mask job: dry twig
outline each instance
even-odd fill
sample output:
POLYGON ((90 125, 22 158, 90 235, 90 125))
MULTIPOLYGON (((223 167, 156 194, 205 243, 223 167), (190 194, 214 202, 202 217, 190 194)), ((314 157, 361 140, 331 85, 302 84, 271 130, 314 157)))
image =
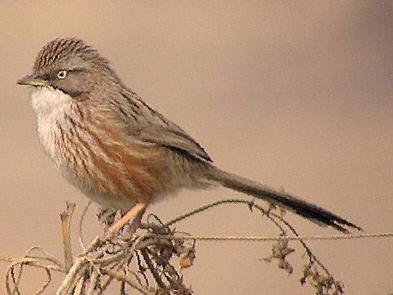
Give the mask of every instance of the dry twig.
POLYGON ((73 263, 73 259, 71 241, 71 221, 72 217, 75 207, 75 203, 72 203, 66 202, 66 210, 64 211, 60 214, 61 222, 61 229, 63 241, 63 247, 64 255, 65 267, 66 271, 69 271, 73 263))
MULTIPOLYGON (((307 260, 304 265, 302 271, 301 284, 308 282, 314 289, 316 295, 339 295, 344 293, 342 283, 336 280, 328 270, 317 258, 292 225, 287 222, 282 211, 275 212, 276 207, 270 207, 266 209, 252 201, 231 199, 220 201, 204 206, 178 217, 164 224, 156 215, 149 215, 146 223, 134 232, 131 226, 126 226, 114 236, 110 238, 97 237, 87 247, 83 241, 83 221, 89 204, 84 210, 78 226, 79 238, 83 252, 78 257, 73 258, 72 253, 70 231, 71 220, 75 205, 67 203, 66 211, 61 214, 64 255, 64 266, 57 260, 38 247, 30 248, 23 257, 16 259, 0 258, 10 264, 6 273, 6 288, 8 294, 24 294, 20 289, 20 283, 25 265, 43 269, 47 275, 47 279, 34 294, 42 294, 51 281, 53 271, 61 272, 66 274, 55 295, 96 295, 103 294, 114 280, 120 282, 119 294, 127 294, 131 289, 141 294, 180 294, 185 295, 192 294, 192 290, 185 284, 184 279, 180 272, 182 268, 192 267, 196 254, 196 238, 174 230, 173 225, 196 214, 223 204, 244 204, 252 211, 256 211, 271 221, 279 229, 279 235, 272 247, 272 254, 263 260, 267 262, 277 261, 278 266, 290 274, 295 270, 288 260, 289 255, 295 251, 290 245, 290 238, 286 232, 291 232, 304 249, 307 260)), ((106 230, 120 218, 120 213, 110 210, 102 210, 98 216, 106 230)))

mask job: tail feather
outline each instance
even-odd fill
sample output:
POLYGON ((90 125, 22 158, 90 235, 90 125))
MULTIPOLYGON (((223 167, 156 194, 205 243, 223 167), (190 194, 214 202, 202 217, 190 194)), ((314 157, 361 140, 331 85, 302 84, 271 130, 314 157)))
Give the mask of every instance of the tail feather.
POLYGON ((347 227, 362 230, 360 227, 333 213, 316 205, 312 204, 283 192, 278 192, 273 190, 268 187, 251 180, 224 171, 217 168, 213 168, 209 176, 210 179, 221 184, 222 186, 241 192, 266 201, 271 203, 288 209, 312 221, 315 221, 323 225, 331 226, 340 231, 348 233, 347 227))

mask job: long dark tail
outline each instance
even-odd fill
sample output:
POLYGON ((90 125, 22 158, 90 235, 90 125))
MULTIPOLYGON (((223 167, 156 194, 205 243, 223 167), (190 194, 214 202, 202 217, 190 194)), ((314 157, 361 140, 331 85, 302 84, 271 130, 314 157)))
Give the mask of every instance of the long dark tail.
POLYGON ((283 192, 278 192, 254 181, 226 172, 215 167, 212 167, 209 174, 209 179, 219 183, 223 186, 255 197, 290 210, 306 218, 316 222, 322 225, 326 225, 331 226, 340 231, 347 233, 348 231, 346 227, 353 228, 361 231, 360 227, 329 211, 283 192))

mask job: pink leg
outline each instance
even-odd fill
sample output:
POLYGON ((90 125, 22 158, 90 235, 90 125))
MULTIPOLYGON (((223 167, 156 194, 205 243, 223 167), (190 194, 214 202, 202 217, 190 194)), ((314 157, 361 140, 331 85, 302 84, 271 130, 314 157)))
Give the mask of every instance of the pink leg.
POLYGON ((141 217, 143 213, 147 206, 146 204, 142 203, 137 203, 134 207, 133 206, 129 212, 128 212, 119 220, 109 228, 109 234, 113 234, 115 233, 123 227, 129 220, 134 219, 138 217, 138 215, 141 217))

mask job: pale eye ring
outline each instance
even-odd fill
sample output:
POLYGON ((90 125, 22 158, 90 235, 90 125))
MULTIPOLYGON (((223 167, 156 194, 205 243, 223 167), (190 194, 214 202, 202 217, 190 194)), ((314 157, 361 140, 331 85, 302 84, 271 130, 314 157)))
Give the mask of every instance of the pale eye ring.
POLYGON ((60 70, 57 74, 57 78, 60 79, 64 79, 67 75, 67 71, 65 70, 60 70))

